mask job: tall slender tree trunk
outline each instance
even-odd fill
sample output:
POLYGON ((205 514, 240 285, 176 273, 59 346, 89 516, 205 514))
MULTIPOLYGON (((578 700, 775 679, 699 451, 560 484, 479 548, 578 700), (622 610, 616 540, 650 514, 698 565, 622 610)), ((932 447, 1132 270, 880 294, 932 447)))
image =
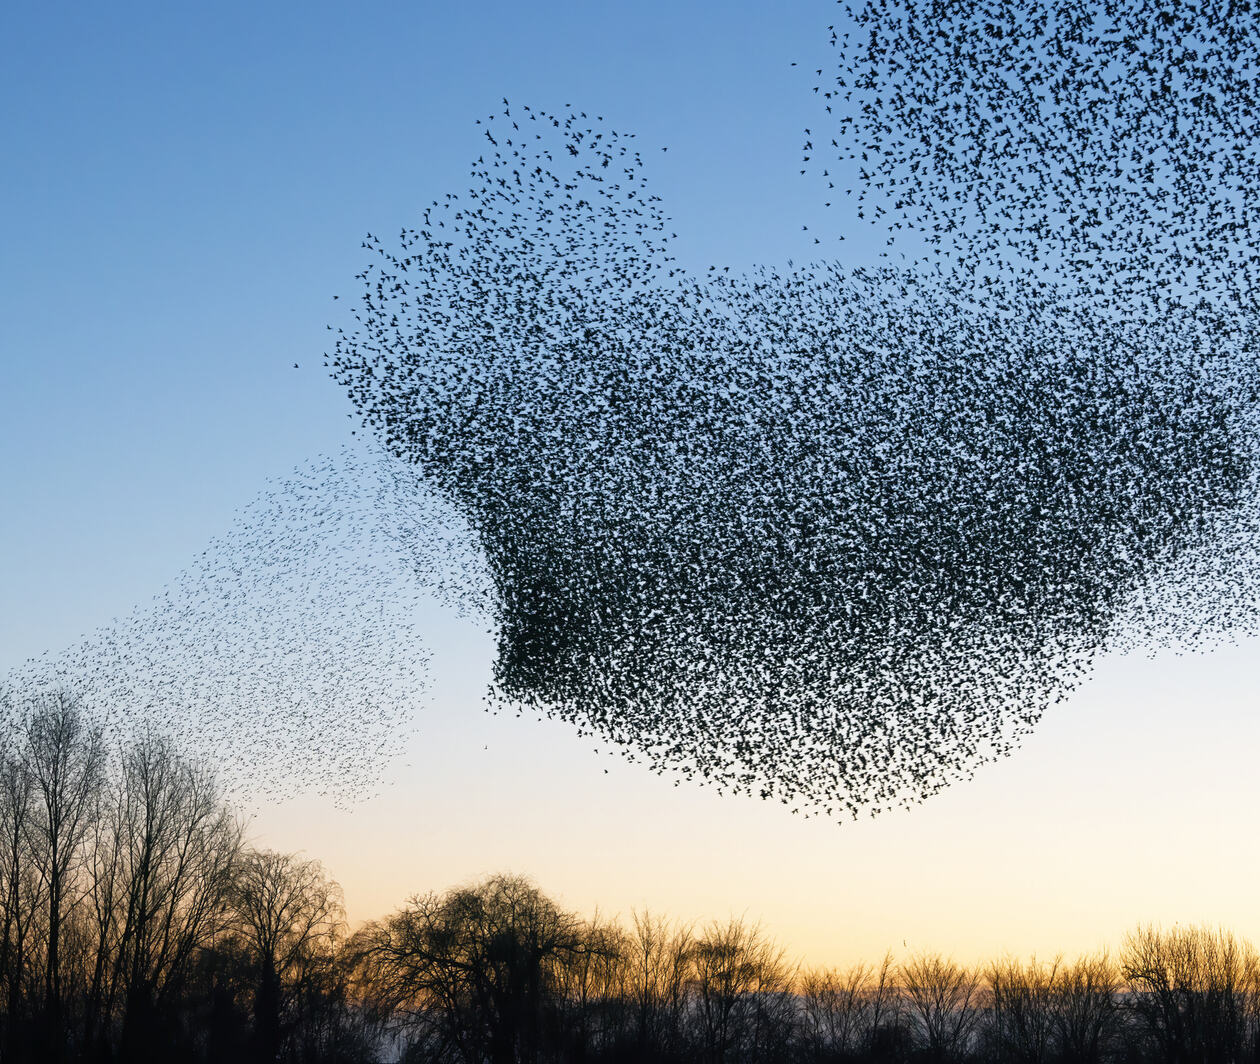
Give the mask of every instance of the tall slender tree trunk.
POLYGON ((255 1007, 255 1040, 257 1059, 261 1064, 274 1064, 280 1053, 280 995, 279 976, 270 965, 265 965, 259 983, 255 1007))
POLYGON ((43 1019, 44 1037, 44 1060, 51 1064, 62 1061, 63 1049, 60 984, 61 879, 58 867, 59 856, 56 838, 54 834, 51 853, 49 888, 49 921, 47 955, 45 978, 45 1014, 43 1019))

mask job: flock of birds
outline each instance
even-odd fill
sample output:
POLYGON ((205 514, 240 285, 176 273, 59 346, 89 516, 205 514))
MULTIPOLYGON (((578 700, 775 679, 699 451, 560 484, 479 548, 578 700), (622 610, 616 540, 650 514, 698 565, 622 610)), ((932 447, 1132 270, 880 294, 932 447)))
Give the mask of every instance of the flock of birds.
POLYGON ((461 547, 472 543, 458 516, 415 482, 410 471, 367 447, 354 447, 310 462, 270 485, 155 599, 57 654, 46 654, 9 671, 0 690, 10 694, 0 727, 18 728, 46 690, 69 691, 101 731, 109 750, 119 750, 146 730, 155 730, 185 754, 214 769, 223 788, 243 808, 309 791, 344 806, 376 795, 404 748, 431 676, 422 620, 435 595, 455 609, 479 608, 475 558, 462 558, 461 547), (452 584, 451 562, 458 563, 459 585, 452 584))
POLYGON ((927 253, 900 266, 686 271, 671 253, 672 232, 633 138, 589 114, 510 107, 485 120, 470 189, 443 196, 389 240, 371 235, 354 324, 338 330, 327 363, 382 453, 346 457, 281 486, 156 608, 81 649, 75 674, 122 676, 145 690, 127 704, 198 706, 196 741, 241 761, 255 780, 336 777, 341 794, 369 792, 425 666, 409 628, 417 595, 433 593, 489 620, 498 637, 493 699, 561 719, 661 771, 840 819, 920 801, 1012 749, 1110 646, 1186 645, 1256 630, 1260 481, 1258 338, 1260 22, 1243 2, 871 0, 831 32, 840 62, 815 88, 829 126, 806 134, 805 169, 821 168, 829 196, 927 253))
POLYGON ((829 30, 837 66, 819 66, 813 92, 823 107, 824 128, 806 132, 804 166, 827 178, 828 200, 840 200, 832 168, 853 174, 854 186, 842 190, 862 215, 886 227, 893 242, 910 231, 939 258, 1006 285, 1016 277, 1065 285, 1081 303, 1139 313, 1164 305, 1193 306, 1204 297, 1254 316, 1260 297, 1260 247, 1255 239, 1260 199, 1260 18, 1246 0, 981 0, 864 0, 829 30))

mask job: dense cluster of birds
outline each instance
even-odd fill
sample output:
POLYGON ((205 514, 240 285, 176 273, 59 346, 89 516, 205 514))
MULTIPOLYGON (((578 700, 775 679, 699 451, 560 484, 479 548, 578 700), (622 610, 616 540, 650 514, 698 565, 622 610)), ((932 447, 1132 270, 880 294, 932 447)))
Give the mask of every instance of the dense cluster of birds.
MULTIPOLYGON (((842 16, 828 30, 835 61, 818 64, 813 92, 823 111, 815 128, 805 130, 803 173, 822 173, 828 206, 844 207, 886 232, 886 243, 930 273, 944 269, 990 307, 1031 292, 1112 320, 1164 323, 1163 350, 1201 345, 1226 385, 1226 404, 1239 423, 1253 421, 1260 289, 1260 18, 1250 2, 1203 0, 1174 4, 1153 0, 994 0, 965 4, 952 0, 837 0, 842 16)), ((1126 620, 1113 635, 1113 645, 1196 644, 1215 634, 1256 630, 1255 560, 1260 524, 1254 494, 1244 493, 1223 527, 1131 595, 1126 620)))
POLYGON ((804 173, 821 168, 829 202, 887 228, 889 244, 917 250, 901 265, 686 270, 671 253, 673 234, 634 137, 585 112, 504 107, 484 121, 470 189, 441 197, 389 240, 369 234, 361 297, 326 360, 381 452, 355 452, 292 478, 267 495, 154 607, 25 674, 93 688, 132 715, 178 714, 185 736, 256 782, 335 777, 340 793, 371 791, 425 670, 413 624, 418 596, 433 594, 489 621, 498 638, 492 699, 564 720, 662 771, 840 818, 916 802, 1009 752, 1110 646, 1186 645, 1257 629, 1260 528, 1260 374, 1257 370, 1260 191, 1260 18, 1241 0, 1165 4, 1147 0, 868 0, 831 28, 839 63, 814 86, 827 126, 806 132, 804 173))
POLYGON ((1206 573, 1229 586, 1253 555, 1257 461, 1252 337, 1223 309, 1132 315, 1045 283, 939 267, 686 272, 671 255, 668 222, 631 137, 586 114, 513 109, 483 121, 485 146, 468 191, 444 196, 389 242, 372 235, 355 325, 339 333, 329 363, 374 435, 465 517, 487 560, 498 639, 495 696, 570 721, 664 770, 831 815, 855 815, 921 799, 1008 751, 1134 617, 1183 636, 1221 611, 1179 609, 1202 598, 1206 573), (1212 569, 1224 541, 1234 545, 1225 571, 1212 569))
POLYGON ((1170 300, 1185 307, 1210 296, 1256 313, 1260 277, 1260 142, 1260 17, 1248 0, 982 0, 869 0, 842 5, 844 19, 829 29, 838 64, 819 66, 813 92, 824 107, 823 126, 806 131, 804 162, 827 178, 828 201, 851 201, 859 214, 888 228, 890 243, 909 235, 955 265, 962 262, 999 285, 1018 275, 1054 280, 1095 305, 1139 309, 1170 300))
POLYGON ((22 708, 38 705, 40 692, 65 691, 74 694, 92 726, 101 729, 108 749, 118 749, 148 730, 162 735, 188 755, 214 768, 227 793, 245 808, 305 791, 345 805, 374 796, 405 748, 431 675, 421 621, 434 596, 457 607, 477 608, 477 558, 464 556, 471 542, 457 517, 414 482, 413 473, 368 448, 355 447, 310 462, 271 484, 152 602, 86 636, 68 649, 20 664, 2 677, 0 731, 22 728, 22 708))

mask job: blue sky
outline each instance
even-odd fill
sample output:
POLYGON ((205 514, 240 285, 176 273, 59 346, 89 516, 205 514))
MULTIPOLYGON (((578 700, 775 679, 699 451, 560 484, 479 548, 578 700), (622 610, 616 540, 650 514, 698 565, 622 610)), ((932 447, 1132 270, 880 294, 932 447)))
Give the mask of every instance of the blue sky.
POLYGON ((825 29, 837 11, 832 4, 650 3, 633 5, 568 4, 211 5, 10 5, 0 24, 0 117, 6 162, 0 173, 5 230, 0 258, 0 342, 4 365, 0 443, 6 501, 0 519, 0 641, 6 660, 56 645, 153 592, 272 475, 343 441, 348 405, 321 371, 327 323, 340 321, 332 295, 354 296, 362 234, 407 225, 430 199, 464 187, 467 165, 481 150, 474 121, 509 99, 553 110, 569 102, 670 151, 651 154, 651 179, 677 223, 679 257, 685 264, 775 262, 811 255, 812 239, 800 227, 821 213, 816 179, 798 174, 802 131, 815 116, 808 56, 826 55, 825 29))
MULTIPOLYGON (((815 178, 798 174, 803 130, 819 117, 810 89, 838 9, 833 3, 651 2, 633 4, 543 3, 319 5, 8 5, 0 16, 0 301, 0 668, 64 644, 153 596, 273 477, 348 440, 350 407, 321 369, 327 331, 355 292, 362 234, 408 225, 430 199, 464 187, 467 165, 481 150, 475 120, 509 99, 550 110, 571 103, 639 135, 651 158, 650 179, 674 219, 684 265, 778 263, 812 256, 823 196, 815 178)), ((1139 919, 1221 919, 1254 934, 1255 856, 1232 844, 1260 795, 1247 768, 1254 746, 1254 642, 1220 655, 1114 660, 1014 758, 923 808, 852 828, 790 819, 779 809, 680 787, 619 762, 609 775, 562 726, 489 718, 479 707, 490 646, 469 628, 436 630, 435 660, 468 659, 477 668, 441 675, 408 754, 416 773, 356 818, 305 800, 263 812, 257 837, 282 849, 306 848, 346 884, 352 915, 372 916, 409 893, 507 867, 531 873, 580 908, 657 904, 687 917, 749 910, 801 951, 877 953, 900 940, 958 950, 1088 948, 1139 919), (363 851, 391 853, 388 872, 360 861, 363 851), (449 796, 471 778, 475 793, 451 809, 449 796), (829 904, 846 914, 824 929, 817 914, 829 904)), ((837 215, 847 263, 871 261, 883 239, 837 215)))

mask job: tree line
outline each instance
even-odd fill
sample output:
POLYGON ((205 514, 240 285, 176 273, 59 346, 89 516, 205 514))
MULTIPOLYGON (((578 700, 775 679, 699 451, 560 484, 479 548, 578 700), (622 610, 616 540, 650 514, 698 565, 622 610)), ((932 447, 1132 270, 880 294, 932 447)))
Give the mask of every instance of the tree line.
POLYGON ((55 692, 8 703, 0 762, 0 1063, 107 1061, 500 1064, 660 1062, 823 1064, 1228 1064, 1260 1060, 1260 960, 1251 945, 1223 929, 1140 927, 1129 934, 1114 957, 1105 951, 1068 962, 1004 959, 972 967, 932 953, 836 969, 797 966, 760 927, 740 918, 692 926, 644 912, 620 921, 571 913, 522 876, 499 875, 468 885, 414 896, 391 915, 350 931, 337 885, 317 862, 253 847, 206 767, 187 760, 160 736, 145 735, 112 750, 70 694, 55 692))

